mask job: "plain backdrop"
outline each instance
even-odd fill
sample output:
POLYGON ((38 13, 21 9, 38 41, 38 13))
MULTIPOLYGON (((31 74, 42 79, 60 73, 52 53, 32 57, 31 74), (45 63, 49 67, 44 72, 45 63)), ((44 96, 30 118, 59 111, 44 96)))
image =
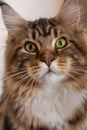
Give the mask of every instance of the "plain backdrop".
MULTIPOLYGON (((43 17, 48 17, 46 18, 54 17, 58 12, 60 8, 63 1, 64 0, 3 0, 6 2, 10 5, 23 17, 28 20, 33 20, 43 17)), ((4 55, 6 43, 7 36, 7 32, 3 22, 1 14, 1 9, 0 11, 0 94, 2 93, 2 89, 3 83, 2 81, 4 69, 4 55)))

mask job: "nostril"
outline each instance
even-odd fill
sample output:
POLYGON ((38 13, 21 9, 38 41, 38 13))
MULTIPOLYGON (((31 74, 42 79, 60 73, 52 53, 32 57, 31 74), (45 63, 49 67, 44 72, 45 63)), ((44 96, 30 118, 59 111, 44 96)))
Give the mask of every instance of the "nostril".
POLYGON ((56 58, 50 57, 45 57, 40 60, 43 62, 45 62, 49 67, 51 64, 51 62, 56 58))

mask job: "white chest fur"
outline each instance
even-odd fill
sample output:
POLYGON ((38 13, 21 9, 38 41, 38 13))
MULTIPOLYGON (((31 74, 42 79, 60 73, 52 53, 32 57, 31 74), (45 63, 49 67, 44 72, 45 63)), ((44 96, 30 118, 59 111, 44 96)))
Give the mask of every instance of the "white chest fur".
POLYGON ((25 115, 30 118, 33 118, 34 117, 39 119, 45 123, 46 125, 51 127, 51 128, 56 126, 59 130, 60 128, 58 127, 66 124, 66 120, 71 116, 72 112, 74 112, 76 108, 78 108, 79 105, 80 107, 82 100, 83 102, 83 98, 84 94, 79 93, 68 90, 61 88, 57 88, 55 89, 51 86, 47 87, 46 85, 42 90, 39 91, 37 95, 33 98, 31 99, 33 100, 28 100, 25 102, 24 102, 23 106, 25 110, 25 115))

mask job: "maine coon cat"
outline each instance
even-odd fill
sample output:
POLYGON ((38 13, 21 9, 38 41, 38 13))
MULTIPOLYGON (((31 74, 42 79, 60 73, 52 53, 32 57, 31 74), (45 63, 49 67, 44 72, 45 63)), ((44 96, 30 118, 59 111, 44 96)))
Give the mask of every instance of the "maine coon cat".
POLYGON ((82 25, 80 21, 80 6, 78 0, 65 0, 57 16, 53 18, 49 19, 44 18, 34 21, 26 21, 13 10, 9 5, 4 2, 0 2, 2 13, 3 19, 6 26, 8 30, 8 36, 6 48, 5 58, 5 62, 4 85, 3 100, 1 106, 1 112, 0 117, 1 119, 0 130, 87 130, 87 38, 86 29, 82 25))

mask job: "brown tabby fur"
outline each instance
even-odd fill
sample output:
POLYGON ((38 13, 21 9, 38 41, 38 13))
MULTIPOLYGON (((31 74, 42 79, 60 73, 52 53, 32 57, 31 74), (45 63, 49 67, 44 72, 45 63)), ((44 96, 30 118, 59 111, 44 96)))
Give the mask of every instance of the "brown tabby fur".
POLYGON ((20 17, 10 6, 5 3, 0 1, 2 12, 3 19, 6 26, 8 30, 8 36, 6 49, 5 56, 5 63, 4 86, 4 90, 2 98, 0 120, 1 120, 0 125, 0 130, 87 130, 87 34, 85 30, 80 23, 80 9, 79 4, 77 0, 65 0, 61 8, 59 14, 55 18, 47 19, 45 18, 34 21, 27 21, 20 17), (37 51, 34 53, 27 52, 25 49, 25 44, 30 41, 34 42, 37 47, 37 51), (55 45, 56 40, 62 37, 67 40, 67 46, 59 50, 55 45), (46 71, 49 67, 51 71, 46 71))

